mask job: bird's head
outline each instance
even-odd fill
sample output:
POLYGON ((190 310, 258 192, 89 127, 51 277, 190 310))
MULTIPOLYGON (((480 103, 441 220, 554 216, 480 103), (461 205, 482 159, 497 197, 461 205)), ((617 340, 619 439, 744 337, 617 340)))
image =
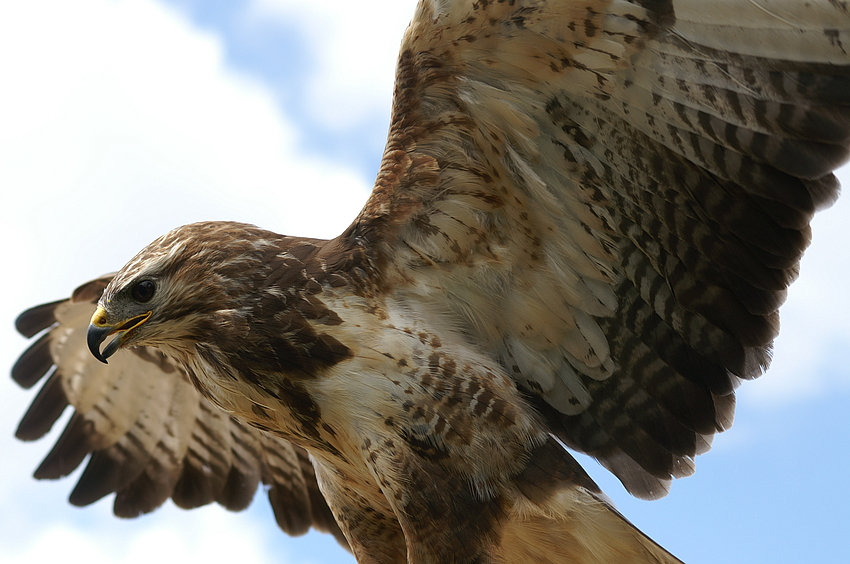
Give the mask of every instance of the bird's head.
POLYGON ((92 354, 102 362, 124 346, 142 345, 171 348, 198 338, 205 324, 214 323, 217 311, 238 309, 240 297, 250 294, 251 286, 261 277, 270 257, 280 252, 281 236, 244 224, 229 222, 207 222, 182 226, 161 237, 146 247, 118 272, 104 291, 89 325, 87 339, 92 354), (101 349, 102 344, 111 337, 109 343, 101 349))

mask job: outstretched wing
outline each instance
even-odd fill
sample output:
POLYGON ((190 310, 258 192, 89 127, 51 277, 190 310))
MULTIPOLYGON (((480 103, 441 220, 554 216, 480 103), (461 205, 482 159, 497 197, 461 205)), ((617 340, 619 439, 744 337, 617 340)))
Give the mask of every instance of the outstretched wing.
POLYGON ((46 376, 46 380, 17 429, 16 438, 33 441, 47 433, 69 404, 76 410, 55 445, 34 474, 37 479, 54 479, 68 475, 88 457, 88 463, 69 499, 75 505, 84 506, 114 492, 114 514, 131 518, 154 510, 170 497, 178 507, 189 509, 216 502, 230 510, 243 510, 250 504, 260 482, 268 485, 268 496, 280 528, 292 535, 306 534, 310 527, 332 533, 343 546, 348 546, 318 488, 312 464, 302 448, 242 424, 217 408, 200 394, 181 370, 157 350, 141 347, 117 353, 106 366, 93 358, 86 344, 86 331, 97 300, 112 276, 106 276, 79 287, 70 299, 41 305, 24 312, 17 320, 17 330, 27 337, 42 335, 20 358, 11 372, 15 381, 27 389, 46 376))
POLYGON ((423 0, 405 38, 400 56, 390 137, 374 191, 362 213, 340 240, 370 248, 382 274, 381 286, 448 321, 499 360, 538 405, 562 441, 601 460, 637 497, 663 496, 672 478, 692 473, 694 456, 708 449, 713 434, 732 424, 735 386, 764 372, 778 328, 778 310, 810 238, 809 223, 815 211, 836 199, 839 187, 831 171, 847 158, 850 135, 850 17, 846 4, 826 1, 725 2, 620 0, 487 2, 423 0))

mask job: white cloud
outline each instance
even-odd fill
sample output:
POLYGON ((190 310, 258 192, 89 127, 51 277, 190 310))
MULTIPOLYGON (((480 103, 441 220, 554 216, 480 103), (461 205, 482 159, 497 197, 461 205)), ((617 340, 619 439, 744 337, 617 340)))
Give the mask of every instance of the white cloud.
MULTIPOLYGON (((0 180, 12 196, 4 214, 26 214, 46 229, 85 225, 93 240, 104 242, 129 230, 145 236, 134 245, 139 248, 167 228, 186 221, 223 216, 249 220, 280 231, 316 236, 334 236, 349 223, 367 196, 369 183, 350 171, 297 152, 297 134, 280 113, 271 95, 264 88, 224 67, 219 39, 189 27, 180 17, 156 3, 139 0, 86 0, 79 2, 48 2, 4 3, 0 33, 0 77, 15 88, 4 88, 0 116, 0 180), (322 223, 302 209, 321 208, 322 223)), ((49 241, 37 240, 32 247, 43 251, 49 241)))
MULTIPOLYGON (((252 528, 249 520, 226 514, 220 511, 204 511, 192 519, 177 519, 160 518, 145 527, 139 527, 135 535, 104 536, 101 531, 76 525, 68 521, 46 527, 29 542, 3 554, 3 562, 7 564, 30 564, 36 562, 62 562, 68 564, 149 564, 153 562, 193 562, 220 563, 273 561, 263 550, 266 543, 263 533, 268 530, 252 528)), ((291 555, 279 554, 277 560, 281 562, 291 561, 291 555)))
POLYGON ((379 0, 366 3, 347 0, 254 0, 251 9, 255 17, 279 19, 288 22, 298 22, 308 40, 308 52, 315 56, 317 62, 308 86, 308 107, 313 120, 329 128, 340 129, 353 126, 376 115, 388 120, 387 110, 390 106, 395 65, 403 33, 414 12, 416 0, 379 0))
MULTIPOLYGON (((0 210, 0 237, 9 243, 3 249, 4 276, 0 283, 0 338, 8 345, 0 349, 0 364, 8 368, 26 344, 13 330, 11 321, 24 307, 68 295, 74 284, 118 267, 140 248, 175 225, 205 219, 234 219, 256 223, 277 231, 310 236, 335 236, 351 221, 365 199, 371 182, 354 172, 298 150, 298 134, 279 109, 272 95, 256 82, 225 67, 221 41, 216 35, 199 31, 176 12, 150 0, 35 0, 0 3, 0 182, 4 200, 0 210), (321 213, 303 213, 316 207, 321 213)), ((251 516, 232 516, 214 508, 186 513, 167 507, 150 517, 127 523, 110 516, 110 499, 82 511, 66 505, 74 477, 54 483, 37 483, 29 477, 63 426, 36 445, 17 443, 9 435, 34 394, 20 390, 6 377, 0 378, 0 453, 0 562, 76 561, 130 563, 175 554, 183 560, 286 562, 280 551, 287 539, 264 514, 262 534, 274 535, 274 553, 268 553, 269 544, 257 544, 251 516)), ((333 549, 335 543, 327 536, 322 542, 333 549)))

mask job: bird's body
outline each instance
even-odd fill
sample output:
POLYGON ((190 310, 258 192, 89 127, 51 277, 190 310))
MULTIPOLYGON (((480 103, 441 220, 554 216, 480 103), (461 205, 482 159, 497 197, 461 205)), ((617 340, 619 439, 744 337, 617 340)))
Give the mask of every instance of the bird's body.
POLYGON ((463 325, 450 321, 453 312, 426 292, 389 293, 365 251, 341 251, 338 242, 286 238, 242 223, 214 222, 181 226, 146 248, 108 285, 101 302, 112 309, 121 298, 111 291, 142 278, 155 282, 166 308, 177 317, 147 322, 146 346, 156 346, 180 366, 194 386, 219 408, 245 424, 285 440, 311 453, 321 490, 359 562, 511 562, 527 560, 554 563, 568 557, 580 562, 636 561, 677 562, 615 512, 596 485, 550 433, 547 423, 499 364, 470 345, 463 325), (581 532, 587 521, 604 524, 596 537, 581 532), (178 306, 189 298, 194 305, 188 311, 178 306))
POLYGON ((312 525, 343 537, 361 563, 677 563, 617 513, 563 445, 593 455, 639 497, 660 498, 673 478, 689 475, 715 434, 731 425, 736 385, 763 372, 778 328, 778 310, 809 238, 809 222, 816 209, 836 199, 838 186, 830 171, 847 157, 850 140, 850 59, 842 46, 850 35, 848 8, 833 3, 783 4, 774 11, 751 12, 746 34, 731 13, 706 16, 686 2, 480 2, 423 0, 403 42, 388 143, 371 199, 351 225, 332 241, 286 237, 244 224, 211 221, 179 227, 146 247, 117 274, 80 288, 70 303, 50 304, 23 314, 18 328, 29 335, 58 322, 15 368, 16 379, 29 384, 56 363, 57 369, 22 424, 24 438, 36 437, 64 400, 78 413, 39 471, 44 478, 61 475, 95 452, 71 500, 84 504, 115 490, 117 514, 149 512, 169 496, 188 507, 215 500, 237 509, 260 479, 272 485, 271 500, 283 530, 299 534, 312 525), (116 380, 142 379, 146 402, 122 391, 116 380), (97 302, 85 339, 93 356, 84 350, 79 313, 97 302), (106 411, 126 402, 120 416, 106 411))

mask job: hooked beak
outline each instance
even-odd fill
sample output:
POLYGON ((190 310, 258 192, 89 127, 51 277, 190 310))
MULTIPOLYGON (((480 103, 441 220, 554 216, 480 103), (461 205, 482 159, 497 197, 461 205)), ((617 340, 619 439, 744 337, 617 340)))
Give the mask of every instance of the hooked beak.
POLYGON ((108 358, 118 350, 127 340, 132 331, 139 327, 151 317, 152 311, 136 316, 122 322, 110 323, 106 311, 99 305, 92 318, 87 331, 87 341, 89 349, 95 358, 106 364, 108 358), (100 345, 112 334, 118 334, 101 352, 100 345))

